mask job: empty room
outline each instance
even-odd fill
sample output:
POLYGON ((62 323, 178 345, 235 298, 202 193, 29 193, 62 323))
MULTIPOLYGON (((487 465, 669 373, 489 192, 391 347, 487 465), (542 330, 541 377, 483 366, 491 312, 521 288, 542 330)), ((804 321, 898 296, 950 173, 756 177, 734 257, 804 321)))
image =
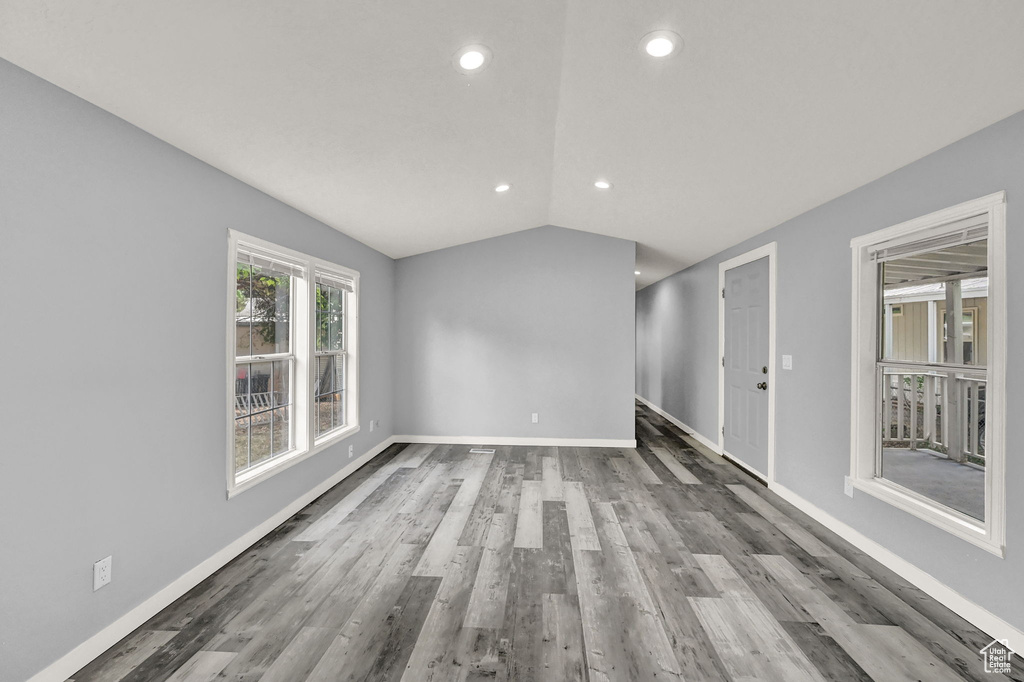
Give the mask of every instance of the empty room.
POLYGON ((1024 4, 1016 0, 639 0, 203 1, 0 0, 0 316, 5 364, 0 395, 0 682, 755 682, 1024 680, 1024 419, 1024 274, 1024 89, 1024 4))

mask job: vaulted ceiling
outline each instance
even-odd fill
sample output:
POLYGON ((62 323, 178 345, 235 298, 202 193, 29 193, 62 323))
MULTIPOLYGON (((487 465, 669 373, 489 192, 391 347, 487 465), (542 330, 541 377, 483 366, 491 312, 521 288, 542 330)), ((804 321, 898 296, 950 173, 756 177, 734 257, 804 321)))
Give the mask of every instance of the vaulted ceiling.
POLYGON ((637 240, 641 287, 908 163, 1024 108, 1024 3, 1017 0, 529 0, 258 0, 0 0, 0 56, 395 258, 548 224, 637 240), (682 36, 682 50, 659 61, 640 50, 641 36, 664 28, 682 36), (494 56, 486 69, 468 76, 453 69, 453 54, 473 42, 487 46, 494 56), (592 185, 599 177, 613 184, 607 191, 592 185), (493 191, 500 182, 513 186, 505 194, 493 191))

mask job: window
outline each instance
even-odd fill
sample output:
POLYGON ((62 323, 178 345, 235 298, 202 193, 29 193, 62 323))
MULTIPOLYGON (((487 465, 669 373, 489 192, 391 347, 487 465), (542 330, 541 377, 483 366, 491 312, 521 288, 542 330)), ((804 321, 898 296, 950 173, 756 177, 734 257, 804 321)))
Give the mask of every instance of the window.
POLYGON ((229 497, 358 430, 358 398, 356 394, 356 370, 358 273, 297 252, 230 231, 231 287, 229 298, 229 368, 230 424, 228 468, 229 497))
POLYGON ((319 271, 316 276, 316 332, 314 397, 316 414, 314 425, 316 439, 348 426, 346 404, 346 367, 347 361, 345 325, 345 300, 353 290, 351 280, 319 271))
POLYGON ((293 445, 292 422, 293 409, 292 390, 295 362, 291 341, 292 306, 291 302, 292 274, 302 272, 240 248, 236 261, 234 395, 234 469, 237 475, 291 450, 293 445))
MULTIPOLYGON (((974 342, 975 319, 979 319, 979 308, 975 307, 968 308, 964 307, 962 311, 962 364, 984 364, 983 360, 975 361, 974 342)), ((942 362, 956 362, 956 358, 949 358, 947 354, 950 347, 946 312, 943 308, 942 313, 941 343, 939 347, 942 355, 942 362)), ((987 284, 987 277, 983 281, 987 284)))
POLYGON ((1005 362, 1005 198, 1001 192, 853 240, 853 300, 854 312, 851 471, 852 485, 1001 556, 1004 539, 1003 419, 1005 362))

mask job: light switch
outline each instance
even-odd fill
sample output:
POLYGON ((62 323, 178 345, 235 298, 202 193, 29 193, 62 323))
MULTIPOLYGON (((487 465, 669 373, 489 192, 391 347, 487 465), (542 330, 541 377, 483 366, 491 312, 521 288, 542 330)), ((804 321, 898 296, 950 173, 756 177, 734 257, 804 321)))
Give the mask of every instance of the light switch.
POLYGON ((785 370, 792 370, 792 355, 782 355, 782 368, 785 370))

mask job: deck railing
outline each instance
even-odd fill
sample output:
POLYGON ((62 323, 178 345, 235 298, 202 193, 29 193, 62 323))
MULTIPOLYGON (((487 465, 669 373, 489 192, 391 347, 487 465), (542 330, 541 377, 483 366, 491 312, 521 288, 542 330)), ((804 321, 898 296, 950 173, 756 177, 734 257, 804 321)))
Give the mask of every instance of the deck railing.
POLYGON ((956 460, 985 465, 985 404, 986 382, 984 371, 971 371, 960 368, 927 367, 884 363, 880 365, 880 422, 883 446, 933 450, 956 460), (950 447, 951 439, 957 441, 955 447, 950 447))
POLYGON ((980 460, 976 463, 984 464, 985 456, 985 418, 986 380, 982 378, 964 376, 958 378, 958 385, 961 392, 960 404, 964 406, 961 410, 962 424, 961 432, 964 441, 963 454, 969 461, 980 460))

